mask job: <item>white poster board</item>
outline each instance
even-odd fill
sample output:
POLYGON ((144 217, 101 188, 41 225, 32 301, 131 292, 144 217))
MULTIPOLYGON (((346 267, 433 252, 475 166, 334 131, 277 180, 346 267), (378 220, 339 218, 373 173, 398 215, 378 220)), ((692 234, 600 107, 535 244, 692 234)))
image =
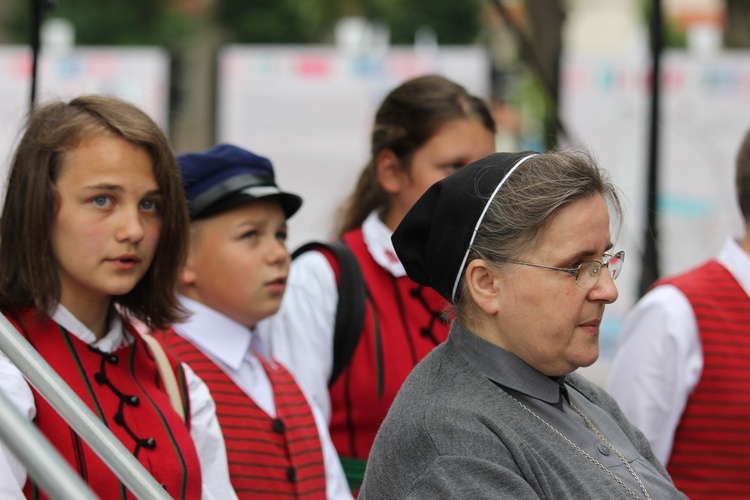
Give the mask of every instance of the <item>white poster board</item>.
MULTIPOLYGON (((708 59, 696 57, 683 52, 667 51, 664 56, 660 136, 658 209, 660 269, 662 276, 687 270, 716 255, 728 236, 742 237, 743 227, 734 189, 734 162, 741 139, 750 128, 750 52, 726 52, 708 59)), ((562 66, 562 116, 575 141, 588 147, 612 174, 616 183, 625 194, 626 208, 624 225, 617 247, 626 250, 625 268, 617 283, 621 298, 607 310, 601 338, 602 357, 590 371, 595 381, 601 381, 609 365, 624 314, 631 308, 637 298, 641 267, 645 219, 647 160, 649 125, 649 86, 650 62, 647 58, 636 59, 574 56, 565 59, 562 66)))
MULTIPOLYGON (((169 56, 166 51, 156 48, 128 48, 82 47, 63 54, 41 54, 38 66, 36 103, 41 103, 54 99, 68 99, 84 93, 100 93, 118 96, 138 106, 153 118, 165 131, 168 123, 169 88, 169 56)), ((8 165, 21 128, 29 110, 32 72, 32 54, 30 48, 22 46, 1 46, 0 51, 0 150, 2 185, 4 189, 8 165)))
POLYGON ((280 186, 305 198, 302 208, 290 221, 290 249, 310 239, 330 239, 336 210, 352 189, 369 156, 369 141, 374 114, 385 94, 406 79, 426 73, 440 73, 465 86, 471 93, 487 98, 490 90, 490 64, 487 54, 480 47, 441 47, 435 51, 418 52, 410 48, 392 48, 383 54, 368 56, 347 55, 333 47, 299 46, 234 46, 226 46, 219 54, 218 87, 218 142, 229 142, 269 158, 273 163, 280 186))

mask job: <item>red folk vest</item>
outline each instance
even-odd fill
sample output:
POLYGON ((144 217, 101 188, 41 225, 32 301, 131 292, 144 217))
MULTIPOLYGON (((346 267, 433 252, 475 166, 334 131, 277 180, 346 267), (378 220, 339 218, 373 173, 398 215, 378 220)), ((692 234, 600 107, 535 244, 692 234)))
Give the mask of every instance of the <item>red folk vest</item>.
MULTIPOLYGON (((201 499, 201 484, 200 465, 188 427, 174 411, 165 392, 154 360, 138 333, 127 324, 128 330, 136 339, 132 345, 120 348, 108 354, 94 350, 44 315, 37 317, 35 309, 27 309, 9 317, 16 327, 72 389, 136 457, 173 498, 201 499)), ((35 424, 83 479, 97 496, 104 498, 134 498, 104 463, 76 434, 36 390, 32 388, 36 409, 35 424)), ((27 498, 46 498, 31 480, 27 480, 24 490, 27 498)), ((177 362, 172 359, 174 368, 184 386, 184 376, 177 362)))
POLYGON ((673 449, 667 468, 676 486, 693 500, 710 499, 747 499, 750 495, 750 299, 731 274, 716 261, 710 261, 693 271, 664 282, 674 285, 687 297, 696 316, 705 364, 699 382, 691 395, 676 431, 673 449))
POLYGON ((363 331, 349 364, 330 388, 332 411, 330 430, 333 442, 341 458, 367 459, 376 433, 402 384, 416 364, 420 361, 437 345, 447 339, 448 325, 441 315, 447 302, 433 290, 414 283, 407 277, 396 278, 374 261, 364 242, 361 228, 344 235, 343 239, 357 258, 362 271, 367 291, 367 299, 363 331))
POLYGON ((268 499, 292 498, 313 500, 326 498, 326 478, 322 451, 315 420, 306 399, 294 379, 282 365, 272 366, 260 358, 273 388, 276 418, 272 418, 260 408, 212 361, 190 342, 170 330, 156 333, 156 338, 179 359, 188 364, 207 385, 216 404, 218 418, 226 445, 231 482, 239 498, 268 499))

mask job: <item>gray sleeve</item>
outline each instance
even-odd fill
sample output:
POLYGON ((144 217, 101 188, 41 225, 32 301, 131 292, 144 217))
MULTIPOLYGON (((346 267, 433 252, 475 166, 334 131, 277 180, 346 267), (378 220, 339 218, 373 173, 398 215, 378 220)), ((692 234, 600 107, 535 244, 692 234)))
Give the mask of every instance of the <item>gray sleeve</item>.
POLYGON ((358 500, 423 500, 465 498, 475 500, 536 500, 540 498, 525 479, 515 471, 488 460, 471 457, 455 456, 440 456, 429 462, 419 475, 413 481, 407 481, 398 474, 387 476, 374 474, 369 471, 362 488, 359 493, 358 500))
POLYGON ((406 499, 413 500, 444 498, 469 498, 473 500, 524 499, 540 499, 526 480, 515 472, 496 463, 476 458, 461 456, 442 456, 435 459, 414 484, 406 499))

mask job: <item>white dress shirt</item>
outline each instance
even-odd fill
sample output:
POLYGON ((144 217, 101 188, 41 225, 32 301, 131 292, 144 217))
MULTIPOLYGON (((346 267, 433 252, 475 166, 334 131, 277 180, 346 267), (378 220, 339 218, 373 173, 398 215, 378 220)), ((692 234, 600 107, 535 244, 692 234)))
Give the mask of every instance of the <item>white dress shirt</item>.
MULTIPOLYGON (((688 300, 677 288, 670 284, 657 287, 645 295, 626 316, 610 370, 606 389, 616 400, 629 420, 641 430, 650 442, 655 455, 665 466, 671 454, 675 432, 689 397, 699 381, 703 366, 703 358, 696 317, 688 300)), ((750 256, 733 239, 728 238, 716 260, 734 276, 746 293, 750 296, 750 256)))
MULTIPOLYGON (((333 367, 333 340, 336 310, 338 301, 338 291, 334 272, 325 256, 319 252, 311 251, 301 255, 292 262, 285 294, 279 312, 258 324, 258 330, 271 355, 289 369, 320 408, 327 422, 331 422, 331 408, 328 383, 333 367)), ((405 275, 405 271, 394 250, 391 240, 392 231, 382 222, 377 212, 372 212, 362 225, 363 237, 367 248, 375 261, 397 278, 405 275)))
MULTIPOLYGON (((272 363, 260 338, 256 331, 251 330, 214 310, 182 295, 180 299, 182 306, 193 314, 183 323, 173 325, 176 332, 192 343, 214 362, 246 394, 266 413, 272 418, 276 416, 273 389, 263 366, 255 353, 272 363)), ((314 417, 322 449, 326 474, 326 489, 328 499, 352 499, 337 453, 331 441, 326 422, 316 405, 311 403, 311 399, 305 395, 314 417)))
MULTIPOLYGON (((190 368, 183 364, 187 383, 191 414, 191 427, 190 434, 194 442, 201 468, 202 482, 202 500, 220 500, 237 498, 230 483, 224 442, 215 412, 215 406, 207 387, 200 378, 196 376, 190 368)), ((124 330, 120 315, 115 315, 110 324, 108 333, 98 341, 94 334, 62 305, 58 306, 51 318, 78 339, 99 349, 104 352, 111 352, 123 345, 129 345, 133 340, 124 330)), ((16 406, 22 415, 30 421, 36 416, 36 410, 33 395, 28 383, 14 364, 0 350, 0 389, 16 406)), ((23 489, 27 478, 27 473, 21 462, 0 442, 0 499, 24 499, 23 489)))

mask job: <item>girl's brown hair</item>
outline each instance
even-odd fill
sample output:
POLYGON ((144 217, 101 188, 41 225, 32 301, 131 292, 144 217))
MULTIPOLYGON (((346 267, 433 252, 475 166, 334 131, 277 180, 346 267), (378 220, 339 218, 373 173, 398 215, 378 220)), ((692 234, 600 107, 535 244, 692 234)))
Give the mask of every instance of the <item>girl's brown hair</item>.
POLYGON ((403 169, 409 169, 413 155, 447 122, 463 118, 473 118, 479 120, 490 132, 495 133, 495 123, 487 106, 481 99, 468 93, 463 87, 448 79, 437 75, 426 75, 406 81, 389 93, 384 99, 376 113, 371 139, 371 157, 361 173, 355 189, 346 200, 340 211, 341 215, 337 236, 360 226, 372 211, 386 204, 387 196, 377 180, 376 159, 381 151, 389 149, 399 158, 403 169))
POLYGON ((742 216, 746 225, 750 225, 750 131, 748 131, 742 141, 736 159, 736 171, 735 176, 737 197, 742 216))
POLYGON ((66 155, 86 139, 104 135, 119 137, 148 152, 153 162, 153 173, 163 197, 160 211, 163 222, 158 246, 152 263, 145 275, 128 294, 113 297, 113 302, 129 314, 153 328, 161 328, 184 315, 175 295, 174 286, 186 256, 189 224, 185 199, 175 158, 167 138, 151 118, 132 104, 110 96, 90 95, 79 97, 68 102, 54 102, 39 107, 30 116, 13 158, 9 175, 3 212, 0 218, 0 308, 5 310, 34 305, 50 314, 58 304, 61 296, 61 285, 51 243, 51 229, 60 204, 55 185, 66 155))

